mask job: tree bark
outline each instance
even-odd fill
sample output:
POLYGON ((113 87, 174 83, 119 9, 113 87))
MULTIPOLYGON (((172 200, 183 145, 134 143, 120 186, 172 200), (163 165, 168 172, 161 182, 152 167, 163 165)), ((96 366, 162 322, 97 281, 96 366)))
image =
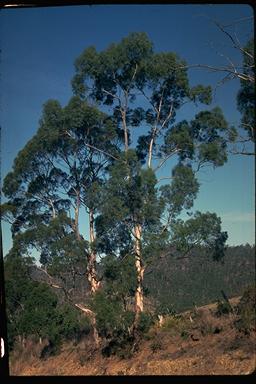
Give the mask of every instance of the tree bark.
POLYGON ((144 303, 143 286, 144 269, 142 264, 141 245, 141 240, 142 228, 140 224, 136 224, 134 229, 135 239, 135 264, 137 276, 136 277, 137 282, 136 286, 135 299, 135 327, 137 326, 139 319, 140 313, 143 312, 144 303))
POLYGON ((89 222, 90 242, 90 249, 88 254, 87 267, 87 278, 90 285, 91 292, 94 293, 99 289, 100 285, 100 283, 97 278, 96 271, 96 253, 94 249, 93 248, 93 244, 95 240, 94 225, 94 214, 92 209, 90 209, 89 212, 89 222))
POLYGON ((79 230, 79 219, 80 203, 80 194, 81 193, 77 192, 77 196, 75 210, 75 220, 74 227, 77 240, 80 241, 81 239, 80 233, 79 230))
POLYGON ((123 110, 121 112, 123 128, 124 128, 124 136, 125 148, 125 152, 127 153, 129 145, 128 138, 128 131, 126 121, 126 112, 127 111, 123 110))
POLYGON ((153 147, 155 137, 153 136, 150 141, 149 150, 148 164, 148 168, 151 168, 152 161, 152 157, 153 147))
POLYGON ((87 308, 86 308, 81 304, 75 304, 75 306, 88 315, 91 319, 91 321, 93 329, 93 335, 95 342, 96 346, 98 347, 100 343, 100 339, 101 340, 98 333, 96 325, 96 317, 94 312, 87 308))
POLYGON ((54 207, 54 205, 51 199, 49 201, 50 206, 52 210, 52 219, 55 219, 56 217, 56 211, 54 207))

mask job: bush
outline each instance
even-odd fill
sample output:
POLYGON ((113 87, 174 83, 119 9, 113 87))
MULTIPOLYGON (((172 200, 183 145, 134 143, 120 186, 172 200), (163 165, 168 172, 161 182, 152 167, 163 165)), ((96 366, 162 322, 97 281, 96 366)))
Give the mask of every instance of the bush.
POLYGON ((155 339, 150 345, 150 347, 153 353, 157 353, 156 352, 163 349, 163 343, 161 339, 159 338, 155 339))
POLYGON ((140 314, 139 322, 138 327, 138 331, 142 334, 146 334, 149 330, 150 328, 153 324, 153 317, 148 313, 144 313, 144 312, 140 314))
POLYGON ((101 337, 112 338, 116 334, 123 332, 128 332, 128 328, 132 325, 134 318, 133 312, 129 311, 124 311, 120 301, 116 298, 108 296, 104 291, 100 291, 95 294, 92 303, 92 308, 96 315, 96 319, 97 329, 101 337))
POLYGON ((165 303, 161 303, 156 309, 156 313, 162 315, 169 315, 173 316, 177 315, 177 313, 173 305, 171 304, 165 303))
POLYGON ((255 286, 252 286, 247 288, 242 297, 238 305, 237 310, 238 314, 238 318, 235 322, 235 326, 238 331, 248 335, 254 330, 256 329, 256 312, 255 314, 256 307, 255 302, 256 294, 256 290, 255 286))
POLYGON ((167 332, 174 336, 178 335, 181 336, 190 331, 191 325, 188 320, 185 319, 181 316, 168 316, 165 320, 163 325, 162 328, 163 331, 169 331, 167 332))
POLYGON ((219 317, 230 314, 232 312, 232 308, 230 304, 226 301, 224 301, 218 300, 217 304, 217 308, 216 315, 219 317))
MULTIPOLYGON (((111 355, 117 355, 122 358, 127 357, 133 340, 129 330, 133 323, 134 319, 134 313, 130 311, 125 311, 120 300, 116 297, 110 297, 109 294, 103 291, 101 291, 96 293, 92 301, 92 308, 96 315, 96 325, 100 336, 106 340, 106 345, 102 350, 102 354, 107 357, 111 355)), ((142 321, 141 327, 147 327, 142 321)))

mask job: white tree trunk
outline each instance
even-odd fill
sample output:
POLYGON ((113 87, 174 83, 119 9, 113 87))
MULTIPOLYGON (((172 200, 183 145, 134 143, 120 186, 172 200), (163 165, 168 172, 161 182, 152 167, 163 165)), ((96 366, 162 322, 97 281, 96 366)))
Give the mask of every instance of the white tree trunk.
POLYGON ((77 197, 75 209, 75 220, 74 227, 77 239, 78 240, 79 240, 80 242, 81 238, 79 230, 79 219, 80 203, 80 194, 78 191, 77 196, 77 197))
POLYGON ((124 132, 124 136, 125 148, 125 152, 129 151, 128 150, 129 145, 128 138, 128 131, 126 121, 126 112, 127 111, 123 110, 121 112, 122 117, 122 121, 124 132))
POLYGON ((153 147, 154 141, 154 137, 152 137, 150 141, 149 150, 148 164, 148 168, 151 168, 152 162, 152 157, 153 147))
POLYGON ((90 250, 88 255, 87 266, 87 278, 89 282, 90 286, 91 292, 94 293, 99 289, 100 285, 100 283, 97 278, 96 269, 96 253, 92 245, 95 240, 94 225, 94 217, 93 210, 89 210, 89 221, 90 241, 90 250))
POLYGON ((74 305, 86 314, 91 318, 91 321, 93 329, 93 335, 96 346, 99 346, 100 342, 100 338, 96 327, 96 317, 94 312, 87 308, 86 308, 81 304, 76 304, 74 305))
POLYGON ((134 229, 135 239, 135 265, 137 274, 136 278, 137 278, 136 290, 135 295, 135 323, 137 323, 138 322, 140 313, 143 312, 144 297, 143 292, 143 283, 144 269, 142 265, 141 250, 141 239, 142 229, 140 224, 136 224, 134 229))

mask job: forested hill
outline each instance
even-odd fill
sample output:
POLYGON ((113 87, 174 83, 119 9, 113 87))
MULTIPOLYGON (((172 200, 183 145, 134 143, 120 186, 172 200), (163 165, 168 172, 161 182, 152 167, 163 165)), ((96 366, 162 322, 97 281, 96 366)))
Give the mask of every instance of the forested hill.
POLYGON ((189 257, 182 260, 171 256, 163 258, 152 268, 152 273, 145 272, 145 287, 149 290, 149 295, 154 297, 158 302, 161 307, 178 311, 185 310, 191 308, 194 304, 199 306, 222 299, 221 290, 225 292, 228 297, 237 296, 241 295, 244 290, 244 288, 255 281, 255 246, 244 245, 227 248, 223 262, 217 262, 212 260, 203 249, 194 251, 189 257))

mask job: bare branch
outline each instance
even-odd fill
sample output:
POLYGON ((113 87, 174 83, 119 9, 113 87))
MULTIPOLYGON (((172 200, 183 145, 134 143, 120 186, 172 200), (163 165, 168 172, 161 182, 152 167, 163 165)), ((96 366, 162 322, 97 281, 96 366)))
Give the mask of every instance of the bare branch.
POLYGON ((235 41, 234 37, 228 32, 225 29, 220 23, 215 20, 214 23, 223 33, 227 35, 234 45, 234 48, 238 49, 243 53, 247 55, 253 59, 253 55, 252 55, 247 51, 239 44, 235 41))
POLYGON ((117 99, 119 102, 119 104, 121 100, 120 99, 118 96, 104 89, 101 90, 108 95, 109 95, 115 99, 117 99))
POLYGON ((85 313, 90 316, 94 318, 95 318, 95 313, 91 310, 90 309, 85 307, 82 304, 76 303, 73 305, 78 308, 85 313))
POLYGON ((170 159, 173 155, 177 154, 180 150, 179 149, 175 149, 175 150, 164 158, 158 165, 154 170, 154 172, 158 171, 163 165, 166 161, 170 159))

